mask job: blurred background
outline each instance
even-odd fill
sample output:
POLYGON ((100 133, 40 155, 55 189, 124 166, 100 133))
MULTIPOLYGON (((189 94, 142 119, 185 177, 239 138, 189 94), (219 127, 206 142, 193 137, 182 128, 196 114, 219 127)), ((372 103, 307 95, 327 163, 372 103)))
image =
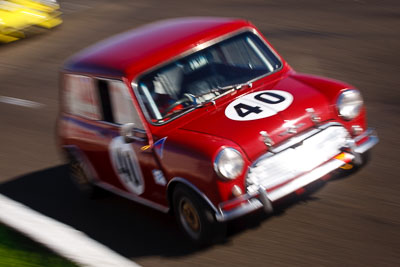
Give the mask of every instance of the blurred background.
POLYGON ((16 41, 0 44, 0 192, 41 212, 76 228, 121 254, 144 266, 172 266, 181 265, 202 266, 218 265, 223 266, 316 266, 400 266, 400 260, 400 127, 400 1, 396 0, 212 0, 202 1, 164 0, 59 0, 62 22, 55 21, 47 30, 19 36, 16 41), (376 127, 381 142, 373 149, 371 162, 363 169, 345 178, 321 184, 313 194, 291 202, 271 216, 259 214, 237 221, 229 226, 227 242, 201 250, 194 249, 182 237, 172 217, 148 209, 116 197, 93 201, 83 198, 70 183, 55 141, 55 121, 58 110, 58 71, 67 58, 85 47, 110 36, 157 20, 183 16, 219 16, 245 18, 254 23, 295 70, 345 81, 360 89, 367 107, 369 127, 376 127))

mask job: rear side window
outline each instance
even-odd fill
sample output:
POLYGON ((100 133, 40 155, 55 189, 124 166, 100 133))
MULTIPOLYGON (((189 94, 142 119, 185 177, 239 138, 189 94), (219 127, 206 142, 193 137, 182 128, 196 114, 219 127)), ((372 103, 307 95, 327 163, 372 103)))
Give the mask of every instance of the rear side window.
POLYGON ((63 94, 65 112, 75 115, 81 116, 89 119, 96 120, 101 120, 101 115, 99 107, 99 100, 96 86, 93 78, 88 77, 79 75, 74 75, 69 74, 65 75, 64 96, 63 94))

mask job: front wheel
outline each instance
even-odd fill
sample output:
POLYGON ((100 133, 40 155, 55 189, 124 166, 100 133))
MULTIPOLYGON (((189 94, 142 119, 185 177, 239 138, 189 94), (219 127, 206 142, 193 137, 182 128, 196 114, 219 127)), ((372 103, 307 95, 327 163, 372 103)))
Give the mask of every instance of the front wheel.
POLYGON ((225 236, 226 226, 224 224, 217 222, 213 211, 196 193, 184 186, 178 185, 174 191, 173 198, 174 211, 178 223, 188 238, 190 238, 196 245, 206 245, 217 241, 225 236))

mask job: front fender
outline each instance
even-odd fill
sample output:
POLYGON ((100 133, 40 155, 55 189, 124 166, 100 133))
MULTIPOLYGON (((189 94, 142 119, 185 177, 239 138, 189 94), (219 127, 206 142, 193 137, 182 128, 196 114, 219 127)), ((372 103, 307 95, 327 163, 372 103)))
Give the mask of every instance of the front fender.
MULTIPOLYGON (((180 177, 192 184, 211 201, 214 206, 218 206, 218 204, 229 199, 231 194, 231 188, 233 185, 240 184, 241 188, 244 189, 244 174, 232 181, 223 180, 217 176, 214 170, 213 162, 216 155, 222 147, 232 147, 241 152, 244 158, 246 156, 237 144, 229 140, 201 133, 186 130, 178 129, 168 136, 164 144, 163 149, 162 157, 158 156, 166 177, 169 183, 174 177, 180 177)), ((248 161, 246 157, 244 159, 248 167, 248 161)))

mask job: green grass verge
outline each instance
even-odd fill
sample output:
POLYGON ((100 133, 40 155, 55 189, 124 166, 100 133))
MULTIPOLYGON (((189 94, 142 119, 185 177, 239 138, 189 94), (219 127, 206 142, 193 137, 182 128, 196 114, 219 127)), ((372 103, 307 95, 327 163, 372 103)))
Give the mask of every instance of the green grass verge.
POLYGON ((59 256, 40 244, 37 243, 2 224, 0 224, 0 267, 54 267, 76 267, 76 265, 59 256))

